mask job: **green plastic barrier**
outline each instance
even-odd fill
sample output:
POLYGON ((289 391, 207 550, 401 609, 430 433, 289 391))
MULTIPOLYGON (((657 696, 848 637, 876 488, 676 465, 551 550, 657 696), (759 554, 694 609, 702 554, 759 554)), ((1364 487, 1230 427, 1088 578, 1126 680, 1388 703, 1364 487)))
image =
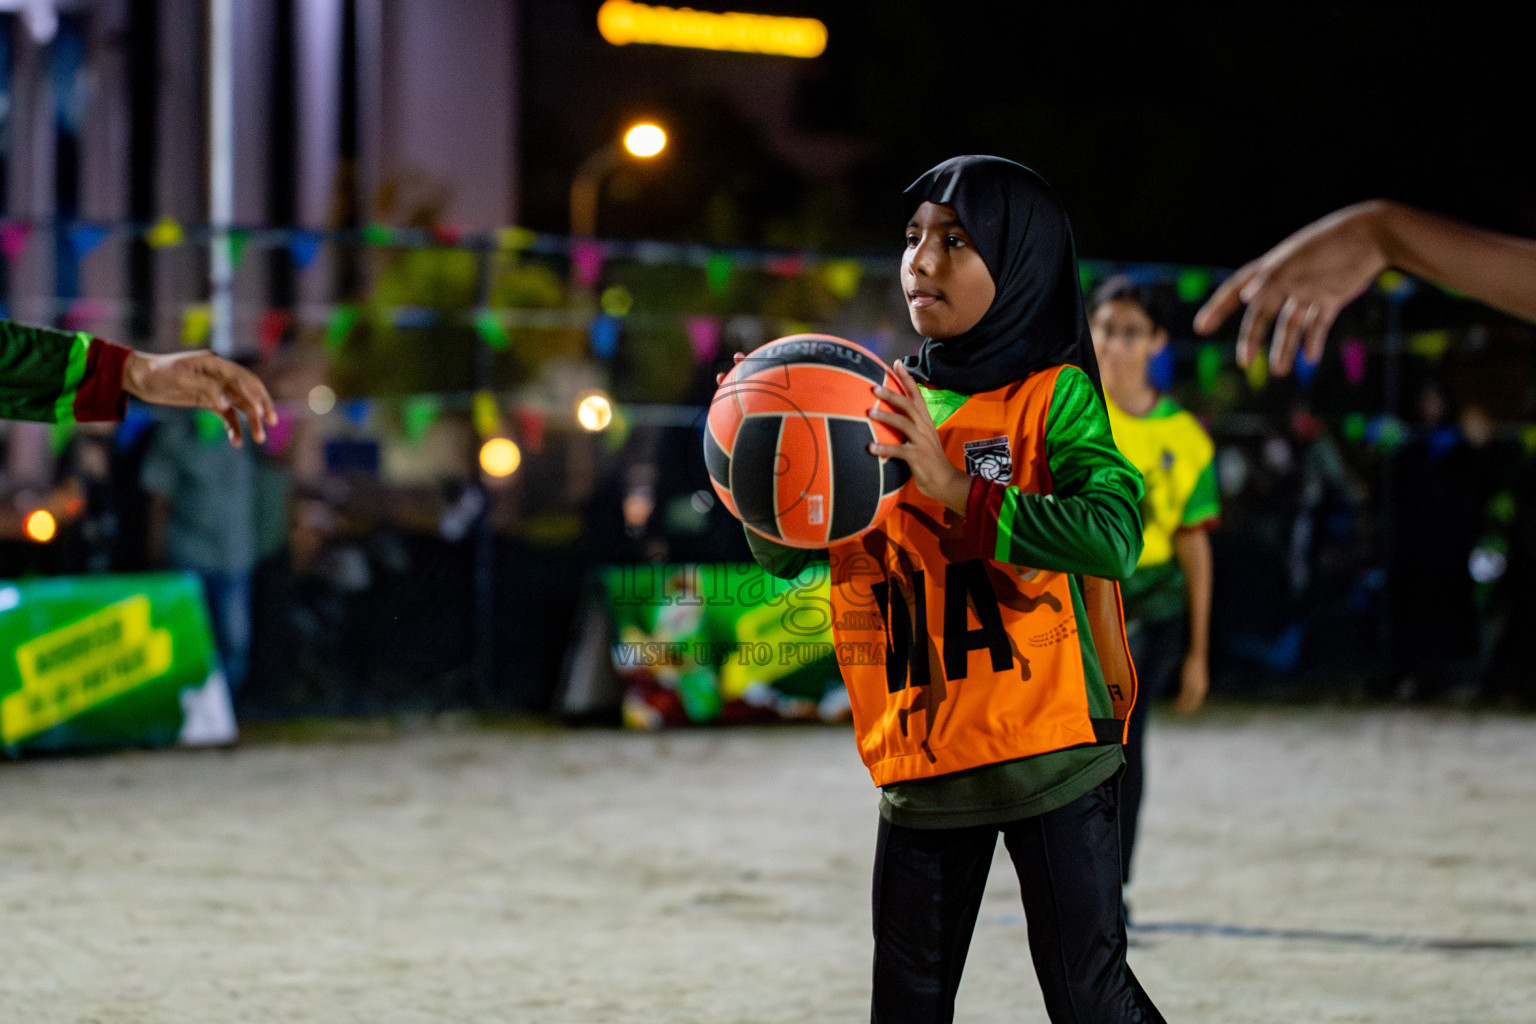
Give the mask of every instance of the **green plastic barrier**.
POLYGON ((40 751, 71 751, 135 746, 212 745, 234 742, 237 732, 228 690, 216 656, 199 582, 183 573, 49 578, 22 582, 0 582, 0 646, 9 655, 0 657, 0 749, 11 756, 40 751))

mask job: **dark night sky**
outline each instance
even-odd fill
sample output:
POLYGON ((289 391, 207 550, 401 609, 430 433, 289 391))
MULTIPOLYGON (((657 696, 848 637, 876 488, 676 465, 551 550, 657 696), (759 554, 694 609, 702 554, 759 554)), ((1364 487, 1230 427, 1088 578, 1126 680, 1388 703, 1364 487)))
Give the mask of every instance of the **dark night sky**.
POLYGON ((858 146, 863 156, 831 179, 809 180, 780 158, 783 150, 719 84, 734 77, 782 78, 787 59, 606 45, 595 32, 596 1, 524 0, 523 219, 538 229, 565 230, 564 191, 580 155, 602 143, 630 113, 655 112, 677 127, 671 165, 634 173, 605 207, 602 234, 756 244, 799 244, 864 249, 898 237, 899 190, 926 167, 957 152, 991 152, 1024 162, 1045 174, 1066 200, 1084 257, 1235 265, 1316 216, 1351 201, 1384 194, 1502 229, 1536 235, 1536 73, 1531 16, 1473 17, 1470 5, 1420 4, 1001 5, 884 0, 880 3, 736 2, 698 7, 816 16, 830 26, 829 51, 783 78, 798 129, 843 137, 858 146))

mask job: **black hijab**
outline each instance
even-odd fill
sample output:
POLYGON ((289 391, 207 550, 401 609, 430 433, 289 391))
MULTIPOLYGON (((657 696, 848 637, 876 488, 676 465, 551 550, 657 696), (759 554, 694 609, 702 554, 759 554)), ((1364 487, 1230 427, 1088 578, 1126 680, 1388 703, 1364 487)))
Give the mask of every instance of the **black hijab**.
POLYGON ((996 297, 980 321, 966 333, 945 339, 924 338, 920 352, 903 360, 916 378, 933 387, 969 395, 994 390, 1050 367, 1069 363, 1084 370, 1099 393, 1103 394, 1081 294, 1073 235, 1064 209, 1051 187, 1036 173, 1015 162, 996 157, 971 155, 952 158, 929 170, 904 191, 909 216, 925 201, 952 207, 986 265, 996 287, 996 297))

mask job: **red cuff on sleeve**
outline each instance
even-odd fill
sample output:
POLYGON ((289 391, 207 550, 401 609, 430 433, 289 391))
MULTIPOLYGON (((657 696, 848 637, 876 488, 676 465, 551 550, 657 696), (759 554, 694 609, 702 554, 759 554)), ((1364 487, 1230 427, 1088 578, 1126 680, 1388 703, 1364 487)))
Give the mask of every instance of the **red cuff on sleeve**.
POLYGON ((122 420, 126 411, 127 397, 122 388, 123 369, 131 349, 92 337, 88 348, 85 372, 72 404, 76 422, 106 422, 122 420))
POLYGON ((997 529, 999 514, 1007 487, 976 475, 972 481, 967 503, 964 544, 967 552, 974 557, 993 559, 996 555, 997 529))

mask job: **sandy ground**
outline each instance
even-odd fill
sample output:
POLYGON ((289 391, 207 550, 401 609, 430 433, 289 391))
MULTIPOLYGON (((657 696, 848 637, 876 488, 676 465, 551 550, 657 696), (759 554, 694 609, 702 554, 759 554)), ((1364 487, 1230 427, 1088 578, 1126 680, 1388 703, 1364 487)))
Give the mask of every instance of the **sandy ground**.
MULTIPOLYGON (((148 753, 0 764, 0 1022, 478 1021, 848 1022, 867 1020, 868 870, 875 828, 874 797, 843 728, 797 727, 644 735, 596 731, 513 731, 438 726, 299 742, 249 741, 234 751, 148 753)), ((1536 1020, 1536 719, 1421 713, 1227 709, 1193 722, 1153 721, 1150 793, 1133 907, 1140 923, 1131 962, 1171 1022, 1522 1022, 1536 1020)), ((1000 852, 960 996, 962 1022, 1044 1022, 1010 867, 1000 852)))

